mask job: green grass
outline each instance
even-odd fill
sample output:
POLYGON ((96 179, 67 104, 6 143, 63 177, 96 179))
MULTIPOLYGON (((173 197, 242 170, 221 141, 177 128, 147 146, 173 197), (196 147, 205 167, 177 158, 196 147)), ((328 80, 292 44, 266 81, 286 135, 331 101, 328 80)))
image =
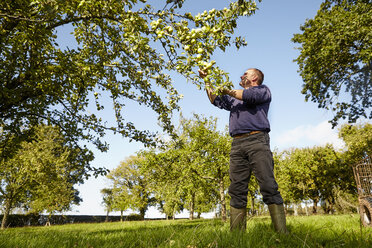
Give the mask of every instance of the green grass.
POLYGON ((293 217, 287 217, 288 227, 290 231, 290 235, 280 235, 274 232, 271 226, 269 217, 256 217, 248 220, 246 233, 230 232, 228 223, 223 223, 219 220, 190 220, 162 221, 123 222, 92 224, 76 224, 46 227, 11 228, 0 231, 0 247, 38 248, 51 247, 95 247, 99 248, 104 247, 118 248, 123 247, 182 247, 187 248, 206 247, 210 248, 219 247, 330 247, 372 247, 372 228, 360 227, 359 215, 343 215, 325 216, 293 217))

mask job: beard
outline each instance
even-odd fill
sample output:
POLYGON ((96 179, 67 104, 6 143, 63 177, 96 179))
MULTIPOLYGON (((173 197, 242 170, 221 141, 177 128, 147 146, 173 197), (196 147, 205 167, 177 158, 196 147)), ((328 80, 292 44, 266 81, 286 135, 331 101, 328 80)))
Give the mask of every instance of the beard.
POLYGON ((253 86, 252 85, 251 81, 246 78, 244 78, 240 81, 239 85, 244 88, 249 87, 253 86))

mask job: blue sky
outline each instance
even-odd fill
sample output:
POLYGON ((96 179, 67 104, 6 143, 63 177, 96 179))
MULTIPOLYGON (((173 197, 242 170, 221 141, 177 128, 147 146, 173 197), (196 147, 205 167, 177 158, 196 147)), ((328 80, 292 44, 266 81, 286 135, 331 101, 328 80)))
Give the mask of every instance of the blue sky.
MULTIPOLYGON (((237 51, 233 46, 227 49, 225 53, 218 53, 213 58, 219 66, 226 70, 237 89, 241 74, 248 68, 253 67, 261 69, 265 75, 265 83, 271 90, 273 98, 271 105, 269 116, 271 124, 271 149, 283 150, 292 147, 304 147, 332 143, 338 148, 342 148, 342 143, 337 137, 337 130, 332 130, 330 125, 327 121, 331 119, 333 113, 317 108, 317 104, 310 102, 305 102, 304 97, 301 93, 302 80, 297 71, 298 67, 294 60, 300 52, 294 48, 299 45, 291 42, 293 34, 300 32, 300 25, 304 23, 306 19, 314 17, 322 1, 318 0, 264 0, 258 4, 259 9, 254 16, 239 19, 236 34, 244 36, 249 45, 237 51)), ((175 76, 174 79, 176 87, 184 96, 180 103, 183 115, 189 119, 194 113, 218 117, 218 128, 222 131, 228 123, 228 112, 219 109, 210 104, 205 92, 197 90, 196 86, 186 81, 183 77, 175 76)), ((95 150, 95 159, 91 166, 104 166, 109 169, 117 167, 122 160, 144 147, 140 143, 130 142, 126 138, 109 134, 105 139, 110 145, 110 150, 106 153, 100 153, 95 150)), ((77 214, 100 215, 105 213, 102 203, 101 189, 108 186, 108 181, 103 177, 90 179, 78 187, 83 201, 80 205, 75 207, 67 214, 77 214)), ((150 110, 134 105, 127 105, 126 119, 133 122, 141 129, 160 130, 157 124, 156 116, 150 110)), ((187 0, 184 6, 194 14, 214 8, 219 9, 228 5, 229 1, 215 0, 187 0)), ((163 217, 153 208, 145 216, 150 218, 163 217)), ((176 125, 178 118, 178 112, 174 118, 176 125)), ((176 217, 188 216, 186 212, 176 217)), ((59 37, 61 41, 69 43, 69 41, 59 37)), ((63 29, 58 35, 63 34, 63 29)))

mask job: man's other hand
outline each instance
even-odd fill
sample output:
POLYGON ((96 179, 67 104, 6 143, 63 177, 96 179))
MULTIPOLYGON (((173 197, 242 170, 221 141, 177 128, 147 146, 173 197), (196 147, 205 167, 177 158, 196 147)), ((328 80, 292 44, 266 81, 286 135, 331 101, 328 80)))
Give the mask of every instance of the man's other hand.
POLYGON ((208 73, 204 71, 199 69, 198 71, 199 73, 199 77, 204 78, 208 75, 208 73))

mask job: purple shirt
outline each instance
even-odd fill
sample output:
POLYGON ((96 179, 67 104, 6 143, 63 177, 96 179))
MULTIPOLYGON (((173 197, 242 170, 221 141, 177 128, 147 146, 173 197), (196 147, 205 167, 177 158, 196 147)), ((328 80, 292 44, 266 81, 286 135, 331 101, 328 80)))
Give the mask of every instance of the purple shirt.
POLYGON ((239 134, 246 133, 253 131, 263 131, 270 132, 270 125, 268 119, 268 113, 269 107, 271 100, 271 93, 269 89, 266 85, 259 85, 243 90, 243 100, 239 100, 235 98, 228 95, 217 96, 212 104, 218 107, 230 111, 229 128, 229 132, 231 136, 239 134))

